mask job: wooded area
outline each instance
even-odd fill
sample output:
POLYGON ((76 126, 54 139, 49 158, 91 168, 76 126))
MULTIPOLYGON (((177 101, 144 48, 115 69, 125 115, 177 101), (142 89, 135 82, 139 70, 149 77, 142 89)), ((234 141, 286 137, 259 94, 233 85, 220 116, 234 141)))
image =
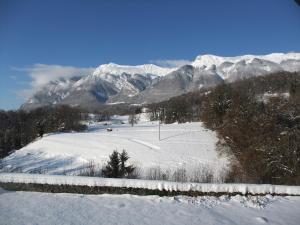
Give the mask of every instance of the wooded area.
POLYGON ((168 101, 156 104, 149 105, 149 109, 152 119, 159 119, 166 123, 194 121, 202 120, 209 129, 216 130, 219 136, 224 142, 226 146, 229 146, 236 160, 232 164, 232 174, 229 175, 228 182, 246 182, 263 183, 286 184, 300 184, 300 73, 293 73, 283 72, 244 80, 233 83, 220 85, 215 88, 199 91, 173 98, 168 101))
POLYGON ((46 133, 56 132, 60 131, 64 132, 69 131, 76 131, 85 130, 85 125, 80 124, 81 117, 80 110, 78 109, 67 106, 59 106, 55 107, 45 107, 41 108, 28 112, 22 110, 12 111, 0 111, 0 157, 2 158, 8 155, 10 151, 19 149, 31 142, 35 139, 42 136, 46 133))

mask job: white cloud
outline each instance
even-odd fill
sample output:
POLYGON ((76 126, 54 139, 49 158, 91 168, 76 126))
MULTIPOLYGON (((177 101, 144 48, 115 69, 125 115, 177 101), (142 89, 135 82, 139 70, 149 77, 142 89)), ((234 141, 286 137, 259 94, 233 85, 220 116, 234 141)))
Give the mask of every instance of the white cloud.
POLYGON ((34 64, 33 66, 26 68, 13 68, 11 69, 16 70, 21 72, 25 72, 31 79, 30 83, 30 87, 29 89, 25 89, 20 91, 19 94, 25 98, 27 98, 31 96, 34 92, 38 90, 51 81, 54 81, 63 78, 70 78, 76 76, 82 76, 91 74, 95 69, 96 68, 83 68, 68 66, 55 65, 39 64, 34 64))
POLYGON ((184 65, 190 64, 193 62, 191 61, 182 59, 168 60, 162 60, 158 59, 160 60, 151 60, 150 63, 156 64, 156 65, 164 67, 180 67, 184 65))

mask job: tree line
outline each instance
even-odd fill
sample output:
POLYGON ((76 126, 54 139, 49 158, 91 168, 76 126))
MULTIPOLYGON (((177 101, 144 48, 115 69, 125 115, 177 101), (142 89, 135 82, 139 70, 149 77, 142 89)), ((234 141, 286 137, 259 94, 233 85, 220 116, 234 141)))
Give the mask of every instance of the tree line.
POLYGON ((23 110, 9 111, 0 111, 0 157, 2 158, 8 155, 11 151, 20 149, 37 138, 37 137, 41 137, 46 133, 62 131, 62 132, 71 131, 80 131, 85 129, 85 125, 80 124, 81 116, 81 110, 67 106, 61 105, 63 106, 51 107, 44 107, 33 110, 28 112, 23 110))

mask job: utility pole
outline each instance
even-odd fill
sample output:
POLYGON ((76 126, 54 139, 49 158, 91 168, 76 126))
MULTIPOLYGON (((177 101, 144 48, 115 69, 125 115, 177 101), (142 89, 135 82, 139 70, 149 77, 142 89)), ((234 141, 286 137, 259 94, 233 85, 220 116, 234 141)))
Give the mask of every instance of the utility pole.
POLYGON ((161 140, 160 135, 160 123, 161 123, 159 118, 159 133, 158 131, 159 135, 159 142, 161 140))
POLYGON ((158 130, 159 136, 159 142, 161 139, 161 132, 160 134, 161 128, 161 122, 164 118, 165 114, 165 110, 163 107, 162 109, 160 108, 162 112, 162 117, 160 114, 159 119, 159 127, 158 125, 159 129, 159 132, 158 130))

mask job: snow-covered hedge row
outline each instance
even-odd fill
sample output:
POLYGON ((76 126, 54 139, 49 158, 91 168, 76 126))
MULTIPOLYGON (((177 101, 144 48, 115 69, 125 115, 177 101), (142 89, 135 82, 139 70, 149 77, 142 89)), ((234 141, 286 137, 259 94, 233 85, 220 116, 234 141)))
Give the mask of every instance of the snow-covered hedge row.
POLYGON ((269 184, 227 184, 193 183, 182 183, 165 181, 130 179, 116 179, 92 177, 71 176, 55 175, 33 174, 17 173, 0 173, 0 183, 15 183, 38 184, 61 185, 89 186, 92 187, 112 187, 129 188, 144 189, 164 191, 173 192, 171 191, 186 192, 213 193, 222 193, 259 194, 289 195, 300 195, 300 186, 271 185, 269 184))

